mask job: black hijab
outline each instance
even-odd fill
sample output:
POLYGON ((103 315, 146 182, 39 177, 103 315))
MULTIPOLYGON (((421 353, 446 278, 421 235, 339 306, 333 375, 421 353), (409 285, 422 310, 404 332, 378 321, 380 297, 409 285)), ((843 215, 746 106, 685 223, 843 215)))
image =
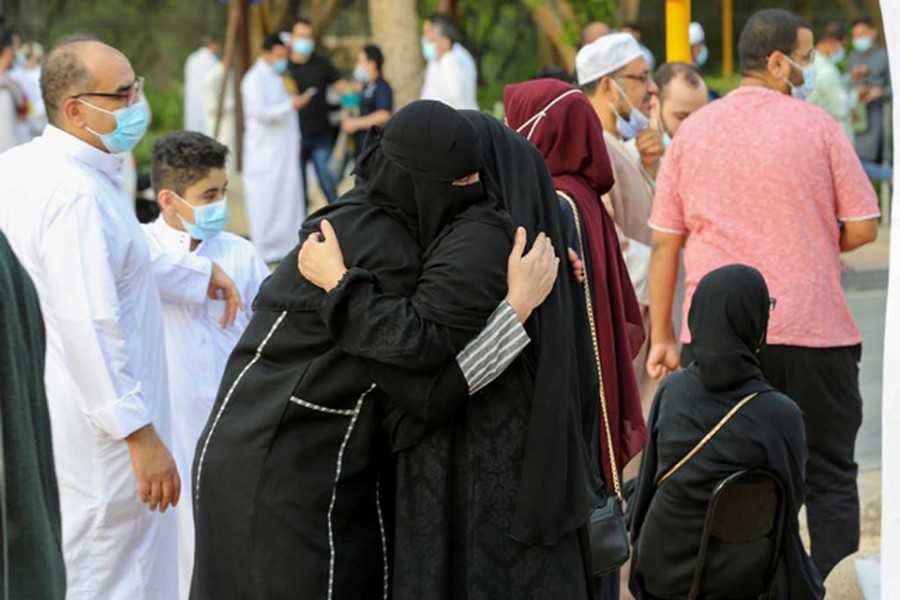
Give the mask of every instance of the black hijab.
MULTIPOLYGON (((586 317, 583 326, 573 325, 585 311, 573 309, 575 279, 569 276, 567 261, 561 259, 559 276, 551 295, 533 314, 527 325, 533 341, 530 350, 534 366, 534 384, 521 482, 517 493, 516 510, 510 528, 510 536, 523 543, 553 545, 560 536, 584 524, 588 511, 588 456, 585 440, 590 440, 596 409, 596 377, 582 375, 593 373, 590 361, 581 366, 578 359, 591 356, 587 348, 579 352, 576 331, 587 331, 586 317)), ((552 178, 540 152, 526 140, 490 116, 476 111, 460 111, 464 118, 477 130, 484 153, 485 173, 483 178, 490 192, 494 189, 516 225, 525 227, 531 241, 541 231, 552 239, 557 256, 566 257, 558 200, 552 178)))
POLYGON ((765 280, 759 270, 743 265, 730 265, 714 270, 701 279, 693 296, 688 321, 692 338, 691 349, 702 382, 707 389, 714 392, 732 391, 742 394, 771 390, 771 386, 764 379, 758 358, 758 352, 764 344, 769 317, 769 295, 765 280))
POLYGON ((453 181, 480 171, 483 165, 481 148, 476 130, 456 111, 441 102, 421 100, 408 104, 391 118, 384 130, 377 129, 367 138, 366 149, 360 159, 359 174, 363 180, 369 202, 389 212, 404 225, 423 250, 428 249, 446 225, 469 206, 486 199, 484 184, 480 183, 464 186, 453 186, 453 181))

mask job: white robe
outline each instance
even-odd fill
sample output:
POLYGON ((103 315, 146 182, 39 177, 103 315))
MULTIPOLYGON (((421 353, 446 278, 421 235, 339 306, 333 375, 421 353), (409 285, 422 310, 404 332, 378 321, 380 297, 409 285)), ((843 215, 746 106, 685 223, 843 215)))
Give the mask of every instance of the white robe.
POLYGON ((26 120, 22 123, 23 133, 23 143, 40 134, 43 130, 47 123, 46 110, 40 86, 41 67, 37 66, 31 69, 19 68, 11 70, 9 74, 12 79, 17 82, 24 92, 29 104, 29 110, 26 120))
POLYGON ((473 57, 460 43, 454 43, 450 51, 441 58, 427 62, 421 98, 441 101, 457 109, 471 109, 478 110, 476 94, 477 90, 477 68, 473 57))
POLYGON ((122 438, 151 422, 165 443, 170 437, 162 310, 145 239, 123 187, 120 157, 105 153, 50 125, 41 136, 0 156, 0 227, 36 285, 48 337, 45 379, 62 516, 63 548, 67 572, 68 599, 173 599, 176 591, 175 513, 152 513, 140 500, 127 445, 122 438))
MULTIPOLYGON (((179 469, 187 482, 193 464, 195 448, 212 409, 228 358, 248 324, 251 316, 250 307, 262 282, 270 272, 249 241, 226 231, 202 243, 191 253, 189 234, 168 225, 162 217, 153 223, 143 226, 163 304, 173 438, 173 450, 179 469), (213 262, 217 263, 237 285, 247 310, 238 314, 234 325, 222 330, 220 322, 224 312, 224 301, 207 299, 207 291, 213 262), (188 258, 194 266, 193 271, 174 272, 166 263, 183 261, 188 258)), ((176 511, 178 528, 179 598, 187 599, 189 594, 194 552, 194 534, 192 496, 187 486, 176 511)))
POLYGON ((207 125, 205 83, 207 76, 220 62, 214 53, 206 47, 201 47, 191 54, 186 61, 184 79, 184 129, 209 134, 210 132, 207 125))
POLYGON ((22 143, 22 124, 17 115, 16 106, 17 102, 16 95, 22 93, 17 83, 7 74, 0 74, 0 154, 9 149, 22 143))
POLYGON ((259 59, 247 73, 241 84, 241 93, 245 123, 243 163, 244 193, 251 241, 267 263, 278 262, 299 243, 298 232, 304 218, 306 203, 302 190, 300 176, 300 135, 297 112, 285 87, 283 80, 265 60, 259 59))
POLYGON ((216 124, 222 82, 226 74, 225 66, 220 62, 207 74, 204 83, 205 104, 208 135, 216 137, 217 141, 228 147, 230 151, 226 160, 226 170, 230 177, 237 173, 236 132, 234 80, 234 72, 230 73, 223 100, 222 117, 218 135, 215 136, 216 124))

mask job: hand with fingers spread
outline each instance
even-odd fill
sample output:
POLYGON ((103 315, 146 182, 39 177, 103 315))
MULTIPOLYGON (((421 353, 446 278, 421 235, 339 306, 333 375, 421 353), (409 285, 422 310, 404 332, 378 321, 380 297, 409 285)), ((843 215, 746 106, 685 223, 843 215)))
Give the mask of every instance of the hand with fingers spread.
POLYGON ((323 220, 320 225, 320 233, 308 236, 302 246, 298 256, 298 268, 302 276, 315 285, 329 293, 340 282, 347 270, 336 233, 328 220, 323 220))
POLYGON ((516 230, 515 242, 508 261, 508 293, 506 299, 518 315, 520 322, 524 323, 535 309, 545 300, 552 290, 557 277, 559 266, 559 259, 555 254, 552 242, 543 232, 538 235, 530 251, 523 257, 527 236, 524 228, 520 227, 516 230))
POLYGON ((238 311, 245 310, 240 293, 235 283, 225 272, 219 265, 214 262, 208 290, 208 298, 215 300, 224 300, 226 304, 226 308, 221 323, 222 328, 234 325, 238 311))
POLYGON ((575 251, 571 248, 568 247, 567 254, 572 270, 574 276, 578 282, 583 284, 585 279, 585 264, 575 251))
POLYGON ((176 506, 180 498, 181 482, 174 459, 169 451, 157 435, 152 425, 147 425, 125 438, 130 453, 133 470, 138 483, 139 498, 152 511, 166 512, 169 506, 176 506))

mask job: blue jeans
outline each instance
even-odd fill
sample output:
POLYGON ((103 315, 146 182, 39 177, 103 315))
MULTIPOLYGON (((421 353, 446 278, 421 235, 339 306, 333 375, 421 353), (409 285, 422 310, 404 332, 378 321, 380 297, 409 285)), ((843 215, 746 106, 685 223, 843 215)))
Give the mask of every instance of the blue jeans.
POLYGON ((862 161, 863 167, 867 176, 872 180, 876 182, 886 181, 891 182, 893 181, 893 168, 890 166, 885 166, 879 163, 868 161, 862 161))
POLYGON ((300 164, 302 180, 305 192, 308 192, 307 171, 308 162, 312 160, 315 172, 321 189, 329 204, 337 201, 336 185, 328 167, 333 145, 331 133, 316 135, 302 135, 300 164))

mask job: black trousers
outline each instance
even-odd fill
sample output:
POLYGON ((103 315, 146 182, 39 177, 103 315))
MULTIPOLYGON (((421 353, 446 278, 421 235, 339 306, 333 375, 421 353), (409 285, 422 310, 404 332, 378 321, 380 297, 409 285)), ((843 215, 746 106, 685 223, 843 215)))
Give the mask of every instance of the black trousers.
MULTIPOLYGON (((806 470, 806 505, 813 561, 824 579, 839 561, 858 550, 860 538, 860 508, 857 484, 858 466, 855 460, 855 441, 862 419, 862 400, 859 387, 859 363, 861 356, 861 346, 827 348, 814 348, 774 345, 764 348, 759 357, 765 376, 775 388, 795 400, 804 413, 809 454, 806 470)), ((683 364, 690 364, 691 355, 689 347, 684 347, 683 364)))

